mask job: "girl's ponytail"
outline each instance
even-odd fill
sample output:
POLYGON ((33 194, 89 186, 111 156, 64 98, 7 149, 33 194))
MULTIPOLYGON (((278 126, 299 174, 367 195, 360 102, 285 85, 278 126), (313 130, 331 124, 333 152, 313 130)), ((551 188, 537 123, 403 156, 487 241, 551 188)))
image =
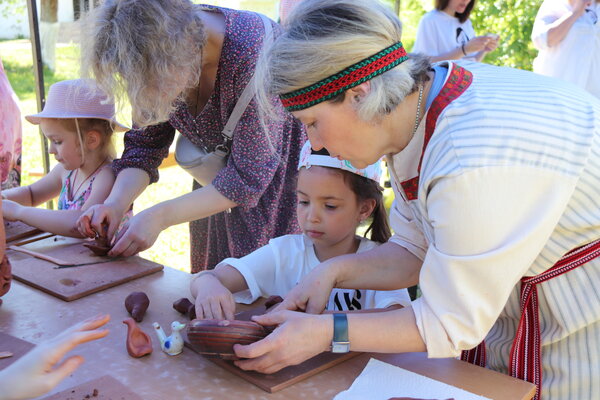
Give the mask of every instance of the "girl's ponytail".
POLYGON ((377 202, 371 216, 372 220, 368 228, 365 233, 365 238, 370 231, 371 235, 371 240, 381 243, 387 242, 391 236, 391 231, 389 225, 387 214, 385 210, 383 199, 383 190, 378 183, 373 180, 353 173, 345 170, 339 170, 344 174, 344 178, 349 185, 351 189, 356 195, 359 201, 373 199, 377 202))

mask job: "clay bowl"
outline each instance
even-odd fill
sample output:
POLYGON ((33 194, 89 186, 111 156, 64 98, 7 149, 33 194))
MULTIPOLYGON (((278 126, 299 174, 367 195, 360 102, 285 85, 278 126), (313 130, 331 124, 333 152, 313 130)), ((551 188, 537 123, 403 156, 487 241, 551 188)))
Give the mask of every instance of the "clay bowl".
POLYGON ((233 350, 233 345, 236 344, 248 345, 264 338, 268 333, 262 326, 252 321, 222 320, 206 319, 208 320, 194 320, 189 323, 187 330, 188 339, 193 348, 199 353, 205 356, 219 358, 227 360, 239 360, 233 350))

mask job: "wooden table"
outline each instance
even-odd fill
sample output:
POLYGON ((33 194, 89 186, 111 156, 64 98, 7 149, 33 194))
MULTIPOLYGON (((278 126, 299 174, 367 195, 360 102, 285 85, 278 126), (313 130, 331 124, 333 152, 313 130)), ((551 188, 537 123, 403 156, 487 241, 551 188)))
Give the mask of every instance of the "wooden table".
POLYGON ((152 322, 159 322, 169 333, 172 320, 185 321, 172 307, 172 302, 184 296, 189 297, 189 274, 166 267, 164 271, 67 303, 15 281, 10 292, 3 297, 4 302, 0 307, 0 331, 34 343, 46 340, 79 321, 101 313, 110 313, 112 318, 108 325, 111 332, 106 338, 80 346, 72 353, 84 355, 86 362, 74 374, 66 379, 50 393, 55 393, 107 374, 111 375, 144 399, 328 399, 350 386, 372 356, 410 370, 493 399, 529 399, 533 396, 534 385, 453 359, 427 359, 423 353, 388 355, 361 355, 274 394, 269 394, 224 370, 188 349, 178 356, 171 357, 161 351, 152 328, 152 322), (153 338, 154 352, 149 356, 139 359, 130 358, 125 350, 126 327, 122 322, 128 315, 123 304, 125 297, 133 291, 145 291, 150 299, 150 306, 140 326, 153 338))

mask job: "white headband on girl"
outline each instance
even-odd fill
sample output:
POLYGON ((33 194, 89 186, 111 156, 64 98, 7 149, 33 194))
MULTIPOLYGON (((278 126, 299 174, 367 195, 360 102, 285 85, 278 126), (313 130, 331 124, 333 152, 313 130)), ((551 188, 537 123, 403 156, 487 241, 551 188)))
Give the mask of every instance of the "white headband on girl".
POLYGON ((341 160, 331 157, 325 149, 316 152, 312 150, 309 140, 304 145, 301 151, 298 168, 306 167, 307 169, 314 165, 340 169, 345 170, 364 177, 371 179, 379 183, 382 173, 381 162, 379 161, 362 169, 356 169, 348 160, 341 160))

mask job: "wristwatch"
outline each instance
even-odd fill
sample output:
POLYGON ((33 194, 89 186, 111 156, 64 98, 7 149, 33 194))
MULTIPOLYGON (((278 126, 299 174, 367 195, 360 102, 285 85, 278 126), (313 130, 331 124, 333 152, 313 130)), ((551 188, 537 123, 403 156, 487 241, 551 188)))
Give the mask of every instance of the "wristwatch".
POLYGON ((331 346, 331 353, 346 353, 350 351, 350 344, 348 336, 348 323, 346 314, 342 313, 334 313, 333 316, 334 329, 333 332, 333 338, 331 346))

